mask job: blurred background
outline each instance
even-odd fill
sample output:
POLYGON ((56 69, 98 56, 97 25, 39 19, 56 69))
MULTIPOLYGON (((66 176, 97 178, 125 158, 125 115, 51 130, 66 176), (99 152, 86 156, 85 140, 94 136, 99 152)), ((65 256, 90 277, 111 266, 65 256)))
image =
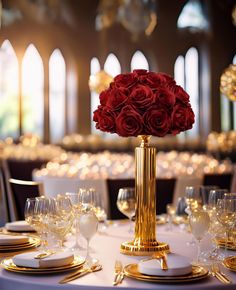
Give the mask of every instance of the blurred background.
POLYGON ((143 68, 158 72, 165 72, 173 76, 178 84, 183 86, 191 96, 191 103, 196 116, 194 128, 177 136, 152 140, 163 150, 175 149, 179 150, 212 151, 234 159, 236 143, 236 95, 235 91, 236 37, 236 0, 181 0, 177 1, 169 0, 66 0, 2 0, 0 7, 1 26, 0 31, 0 139, 17 142, 22 135, 35 135, 41 142, 59 144, 74 151, 107 149, 126 151, 133 150, 132 137, 122 141, 117 135, 105 134, 95 129, 92 119, 93 112, 99 103, 99 92, 106 87, 115 75, 138 68, 143 68), (117 142, 122 144, 117 149, 117 142))

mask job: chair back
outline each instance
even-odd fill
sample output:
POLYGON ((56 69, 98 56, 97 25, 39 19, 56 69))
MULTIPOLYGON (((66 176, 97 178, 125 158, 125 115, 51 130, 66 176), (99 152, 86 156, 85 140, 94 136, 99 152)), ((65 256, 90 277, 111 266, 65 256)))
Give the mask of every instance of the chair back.
POLYGON ((231 190, 231 186, 233 177, 233 173, 225 173, 223 174, 205 174, 203 178, 203 185, 215 185, 219 187, 219 188, 231 190))
MULTIPOLYGON (((118 209, 116 204, 118 193, 120 188, 127 187, 135 187, 135 179, 107 179, 107 187, 109 203, 110 213, 109 211, 108 218, 111 219, 122 219, 126 218, 118 209)), ((172 178, 172 179, 159 178, 157 179, 156 180, 156 198, 157 196, 156 208, 157 214, 161 214, 165 212, 166 212, 166 206, 168 203, 172 203, 176 179, 172 178)))
POLYGON ((176 180, 175 178, 157 178, 156 181, 156 210, 157 214, 161 214, 166 212, 166 205, 173 202, 173 197, 175 188, 176 180))
POLYGON ((133 179, 107 179, 107 185, 109 210, 108 215, 108 219, 112 219, 113 220, 118 219, 122 219, 127 218, 126 216, 121 213, 118 209, 116 204, 118 193, 120 188, 127 187, 134 187, 135 185, 135 180, 133 179))
POLYGON ((6 222, 8 222, 10 217, 9 216, 7 194, 6 185, 5 181, 4 172, 0 164, 0 226, 4 226, 6 222))
POLYGON ((43 190, 43 184, 37 182, 21 180, 13 179, 9 179, 9 193, 11 196, 12 205, 11 220, 20 220, 24 219, 24 213, 25 203, 27 198, 33 198, 38 196, 43 195, 44 191, 43 190))
POLYGON ((14 159, 9 158, 4 160, 4 170, 6 170, 8 178, 18 179, 19 180, 32 181, 32 173, 34 169, 39 169, 49 161, 39 159, 35 160, 14 159))

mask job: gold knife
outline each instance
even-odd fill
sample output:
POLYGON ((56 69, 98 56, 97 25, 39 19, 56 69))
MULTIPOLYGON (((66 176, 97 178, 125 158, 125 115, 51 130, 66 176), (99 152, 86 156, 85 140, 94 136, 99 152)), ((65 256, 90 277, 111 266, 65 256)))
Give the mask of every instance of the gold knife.
POLYGON ((61 284, 63 284, 69 282, 85 275, 89 273, 96 272, 96 271, 100 271, 102 269, 102 265, 98 264, 94 265, 93 264, 90 268, 88 267, 84 267, 81 269, 80 269, 74 273, 69 275, 68 275, 60 281, 58 282, 61 284))

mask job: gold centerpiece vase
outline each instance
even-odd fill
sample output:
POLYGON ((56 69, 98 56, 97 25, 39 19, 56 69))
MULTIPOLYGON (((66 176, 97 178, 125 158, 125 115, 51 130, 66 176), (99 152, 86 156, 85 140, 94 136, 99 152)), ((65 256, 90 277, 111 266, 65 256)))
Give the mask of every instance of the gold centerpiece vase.
POLYGON ((135 149, 135 186, 136 198, 135 221, 135 236, 133 240, 122 243, 120 250, 123 254, 140 256, 145 255, 150 255, 154 252, 169 252, 169 245, 165 243, 156 240, 156 148, 149 145, 150 136, 144 135, 140 135, 141 142, 140 146, 135 149))

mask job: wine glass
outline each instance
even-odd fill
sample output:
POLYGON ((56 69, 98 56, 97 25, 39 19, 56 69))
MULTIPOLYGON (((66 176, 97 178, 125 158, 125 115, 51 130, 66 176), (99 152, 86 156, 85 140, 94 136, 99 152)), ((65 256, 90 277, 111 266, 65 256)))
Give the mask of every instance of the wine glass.
POLYGON ((95 191, 94 199, 94 210, 100 224, 101 222, 102 226, 98 228, 103 231, 104 230, 107 228, 107 214, 105 210, 103 198, 101 193, 97 191, 95 191))
POLYGON ((129 233, 131 233, 133 232, 132 227, 132 219, 135 215, 135 206, 136 202, 135 189, 131 187, 128 187, 124 188, 120 188, 118 193, 117 200, 117 206, 120 211, 121 212, 126 216, 129 218, 130 222, 129 233))
POLYGON ((45 246, 45 243, 43 237, 41 222, 40 215, 38 211, 37 209, 36 211, 38 200, 35 198, 27 198, 26 200, 24 213, 26 222, 35 230, 36 230, 40 237, 41 242, 40 247, 40 249, 44 250, 45 246))
POLYGON ((189 217, 189 222, 191 231, 196 240, 197 240, 198 244, 197 259, 196 264, 199 265, 200 259, 201 248, 200 247, 200 243, 204 236, 207 232, 209 228, 210 224, 210 218, 207 212, 201 209, 199 210, 192 211, 189 217))
POLYGON ((173 204, 167 204, 166 208, 168 217, 168 230, 170 231, 172 230, 173 220, 176 213, 176 206, 173 204))
POLYGON ((59 248, 63 248, 63 242, 65 237, 69 232, 70 231, 73 224, 74 219, 74 215, 72 205, 70 199, 66 196, 60 196, 56 198, 52 198, 50 201, 50 209, 46 218, 49 231, 54 235, 58 242, 58 246, 59 248))
POLYGON ((94 208, 95 202, 95 189, 93 188, 85 189, 87 188, 80 188, 79 191, 79 199, 81 206, 81 211, 85 211, 94 208))
POLYGON ((87 243, 86 254, 86 261, 88 264, 92 264, 93 259, 91 258, 89 248, 89 244, 91 239, 95 234, 97 232, 98 224, 98 220, 93 209, 88 209, 88 208, 84 211, 83 211, 79 217, 78 223, 80 232, 82 236, 86 239, 87 243))
POLYGON ((218 186, 212 185, 209 185, 205 186, 200 186, 200 193, 202 198, 203 206, 204 209, 207 208, 209 199, 209 195, 212 189, 213 190, 218 189, 218 186))
POLYGON ((224 232, 223 226, 222 225, 218 220, 216 216, 216 211, 217 201, 224 198, 225 193, 229 192, 228 191, 227 189, 214 189, 210 191, 208 199, 208 203, 205 209, 208 213, 210 218, 210 224, 209 233, 211 234, 212 238, 213 247, 212 251, 208 255, 207 259, 214 259, 221 260, 225 257, 219 251, 219 246, 217 242, 217 236, 218 236, 224 232))
MULTIPOLYGON (((202 203, 202 200, 200 192, 200 186, 187 186, 185 190, 185 198, 187 206, 186 210, 185 210, 188 215, 189 216, 195 210, 201 207, 202 203)), ((193 246, 195 245, 195 241, 193 237, 192 237, 191 241, 188 241, 187 244, 189 246, 193 246)))
POLYGON ((234 227, 236 220, 236 199, 232 198, 234 199, 223 198, 225 199, 218 199, 216 209, 216 215, 218 220, 225 228, 226 233, 225 250, 225 257, 226 255, 227 247, 229 246, 230 240, 230 232, 233 227, 234 227))
POLYGON ((71 249, 73 252, 77 252, 83 248, 80 246, 78 236, 79 238, 79 229, 78 222, 79 216, 81 209, 81 202, 80 198, 79 193, 66 193, 66 196, 69 197, 70 200, 72 205, 74 216, 75 234, 75 243, 71 249))

